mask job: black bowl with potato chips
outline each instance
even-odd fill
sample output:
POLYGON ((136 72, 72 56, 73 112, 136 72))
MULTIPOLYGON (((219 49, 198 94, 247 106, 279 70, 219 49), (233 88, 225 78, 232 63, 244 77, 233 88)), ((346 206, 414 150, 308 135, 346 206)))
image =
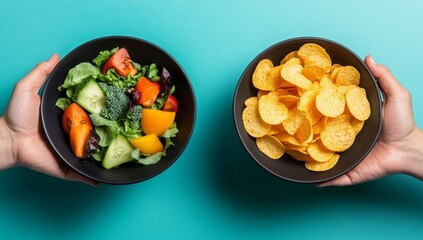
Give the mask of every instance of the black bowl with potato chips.
POLYGON ((302 183, 316 183, 330 180, 350 171, 366 157, 375 144, 379 136, 382 124, 381 108, 382 104, 381 94, 375 79, 361 58, 343 45, 327 39, 310 37, 302 37, 282 41, 268 48, 253 59, 241 76, 234 94, 233 105, 234 122, 239 136, 245 148, 255 161, 265 169, 276 176, 286 180, 302 183))

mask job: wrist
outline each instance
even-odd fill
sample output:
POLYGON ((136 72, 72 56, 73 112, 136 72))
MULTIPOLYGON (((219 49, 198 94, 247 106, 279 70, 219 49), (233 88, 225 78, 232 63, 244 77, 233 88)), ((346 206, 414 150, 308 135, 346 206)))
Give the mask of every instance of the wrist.
POLYGON ((0 117, 0 170, 2 170, 8 168, 9 168, 15 165, 17 161, 16 154, 16 147, 15 140, 13 136, 13 133, 6 123, 3 117, 0 117))
POLYGON ((410 137, 407 142, 409 146, 405 149, 406 151, 404 161, 405 174, 406 173, 417 178, 421 180, 423 180, 423 131, 420 129, 416 128, 410 136, 410 137))

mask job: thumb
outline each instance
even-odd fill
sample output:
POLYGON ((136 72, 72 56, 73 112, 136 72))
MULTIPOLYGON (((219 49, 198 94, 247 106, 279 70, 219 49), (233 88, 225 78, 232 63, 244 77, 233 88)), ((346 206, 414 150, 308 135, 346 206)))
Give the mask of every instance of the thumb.
POLYGON ((29 90, 36 89, 37 91, 41 87, 45 80, 48 74, 50 74, 58 63, 60 59, 60 58, 57 54, 53 54, 50 58, 49 60, 40 63, 30 72, 21 80, 21 84, 22 86, 26 86, 29 90))
POLYGON ((379 64, 375 62, 373 58, 370 56, 365 57, 365 62, 377 80, 379 85, 386 96, 387 98, 391 97, 396 98, 402 96, 403 92, 406 90, 398 81, 392 74, 387 67, 379 64))

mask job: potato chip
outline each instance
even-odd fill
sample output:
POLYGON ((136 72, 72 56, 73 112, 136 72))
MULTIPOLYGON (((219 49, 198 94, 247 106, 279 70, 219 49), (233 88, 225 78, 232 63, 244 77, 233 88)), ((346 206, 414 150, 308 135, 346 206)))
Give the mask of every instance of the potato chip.
POLYGON ((332 82, 336 82, 336 79, 338 75, 341 68, 342 67, 337 67, 339 68, 336 68, 332 70, 329 78, 332 82))
POLYGON ((263 136, 268 132, 271 127, 271 125, 264 122, 261 118, 258 109, 258 103, 255 107, 250 106, 245 108, 242 113, 242 118, 244 126, 245 129, 250 136, 255 137, 259 137, 263 136))
POLYGON ((257 94, 257 97, 260 98, 264 95, 266 95, 270 92, 269 91, 259 90, 257 94))
POLYGON ((311 125, 310 121, 306 118, 305 117, 298 129, 294 135, 299 141, 301 143, 309 143, 312 141, 313 137, 312 125, 311 125))
POLYGON ((370 104, 367 98, 365 89, 358 87, 354 87, 352 88, 351 88, 347 91, 345 96, 347 105, 348 108, 350 113, 357 119, 362 121, 367 120, 370 116, 371 111, 370 108, 370 104))
POLYGON ((336 84, 345 85, 359 85, 360 81, 360 74, 354 67, 350 66, 343 66, 345 67, 340 67, 339 73, 337 74, 335 82, 336 84))
POLYGON ((280 132, 282 133, 275 134, 274 137, 276 137, 282 144, 287 145, 304 146, 308 146, 301 143, 300 143, 298 139, 292 135, 286 132, 280 132))
POLYGON ((293 135, 297 132, 302 123, 306 117, 304 112, 297 109, 297 108, 296 108, 289 109, 289 110, 287 119, 282 122, 283 125, 285 130, 290 134, 293 135))
POLYGON ((252 76, 252 82, 255 88, 259 89, 260 90, 267 90, 265 91, 273 90, 275 89, 273 85, 272 84, 267 82, 268 76, 273 68, 274 67, 272 62, 268 59, 262 59, 258 64, 252 76))
POLYGON ((254 107, 258 106, 258 99, 259 101, 258 97, 251 97, 247 99, 244 103, 246 107, 254 107))
POLYGON ((284 81, 281 76, 281 72, 282 66, 280 65, 272 68, 267 77, 266 84, 267 84, 265 88, 268 90, 273 90, 278 88, 284 81))
POLYGON ((311 161, 309 161, 305 162, 305 166, 308 170, 313 171, 320 172, 329 170, 335 166, 338 161, 340 157, 340 155, 338 154, 334 154, 332 158, 325 162, 311 161))
POLYGON ((327 87, 322 89, 316 97, 316 107, 321 114, 325 116, 334 118, 340 115, 344 112, 345 106, 345 97, 339 91, 338 92, 336 87, 327 87))
POLYGON ((286 62, 292 58, 297 57, 297 51, 293 51, 289 53, 281 60, 280 65, 282 65, 286 63, 286 62))
POLYGON ((293 84, 301 88, 306 89, 310 86, 312 82, 306 77, 301 73, 303 68, 301 64, 301 60, 297 58, 292 58, 286 62, 281 71, 281 75, 284 80, 293 84))
POLYGON ((308 43, 306 44, 305 44, 298 50, 297 55, 303 60, 304 64, 304 66, 313 65, 319 66, 323 68, 327 73, 331 71, 330 70, 332 64, 330 56, 327 53, 324 48, 317 44, 312 43, 308 43))
POLYGON ((266 135, 262 137, 258 137, 256 140, 256 144, 260 151, 264 153, 267 156, 272 159, 278 159, 282 157, 284 155, 285 149, 284 145, 277 139, 275 137, 268 135, 266 135))
POLYGON ((300 97, 292 95, 284 95, 286 96, 281 96, 279 97, 280 101, 281 101, 286 105, 288 109, 295 107, 300 99, 300 97))
POLYGON ((316 161, 321 162, 325 162, 331 159, 335 153, 324 146, 320 140, 317 141, 313 143, 311 143, 307 149, 307 153, 316 161))
POLYGON ((319 122, 314 125, 313 126, 313 133, 315 134, 319 134, 323 131, 325 130, 327 123, 327 117, 325 117, 323 116, 320 120, 319 122))
POLYGON ((356 119, 355 117, 351 117, 350 124, 351 126, 354 130, 357 135, 361 130, 364 125, 364 121, 356 119))
POLYGON ((350 124, 349 116, 345 115, 342 115, 336 118, 332 118, 327 120, 327 125, 324 131, 320 133, 321 140, 324 146, 330 150, 337 152, 342 152, 348 149, 353 143, 356 135, 354 130, 350 124))
POLYGON ((323 77, 325 73, 325 69, 319 66, 315 65, 306 65, 302 70, 302 74, 312 81, 318 81, 323 77))
POLYGON ((279 125, 272 125, 268 132, 267 131, 266 135, 277 135, 282 133, 285 132, 285 129, 284 129, 282 124, 277 124, 279 125))
POLYGON ((263 95, 259 100, 259 105, 258 107, 260 115, 263 121, 269 124, 273 124, 274 125, 282 123, 288 116, 288 108, 280 101, 278 97, 274 97, 267 95, 263 95))
POLYGON ((313 89, 305 92, 301 97, 297 105, 298 109, 304 111, 307 118, 310 121, 311 125, 315 125, 322 117, 323 116, 318 110, 316 106, 316 97, 319 92, 319 89, 313 89))
POLYGON ((313 161, 313 159, 308 155, 307 151, 296 150, 292 149, 286 149, 285 152, 286 153, 295 159, 299 161, 313 161))

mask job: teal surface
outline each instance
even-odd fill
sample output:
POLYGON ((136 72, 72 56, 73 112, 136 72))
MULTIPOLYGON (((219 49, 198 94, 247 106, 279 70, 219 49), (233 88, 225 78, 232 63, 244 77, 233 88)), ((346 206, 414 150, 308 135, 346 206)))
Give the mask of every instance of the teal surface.
POLYGON ((232 114, 232 97, 238 80, 244 69, 253 58, 270 45, 289 38, 303 36, 324 37, 338 42, 350 48, 363 58, 371 53, 377 61, 388 66, 395 75, 412 93, 416 123, 423 127, 423 58, 423 1, 385 1, 293 1, 271 0, 251 1, 239 0, 193 1, 135 1, 86 0, 2 1, 0 19, 0 67, 1 71, 0 112, 4 112, 15 83, 39 62, 46 59, 55 52, 63 57, 78 45, 97 37, 113 35, 126 35, 146 39, 164 48, 178 60, 189 76, 196 93, 198 110, 195 131, 185 152, 174 165, 158 176, 142 183, 123 186, 102 185, 96 188, 57 179, 22 168, 14 168, 0 172, 0 239, 330 239, 423 239, 423 183, 413 178, 402 175, 389 176, 376 181, 349 187, 320 189, 313 186, 287 182, 273 176, 257 165, 244 149, 235 131, 232 114))

